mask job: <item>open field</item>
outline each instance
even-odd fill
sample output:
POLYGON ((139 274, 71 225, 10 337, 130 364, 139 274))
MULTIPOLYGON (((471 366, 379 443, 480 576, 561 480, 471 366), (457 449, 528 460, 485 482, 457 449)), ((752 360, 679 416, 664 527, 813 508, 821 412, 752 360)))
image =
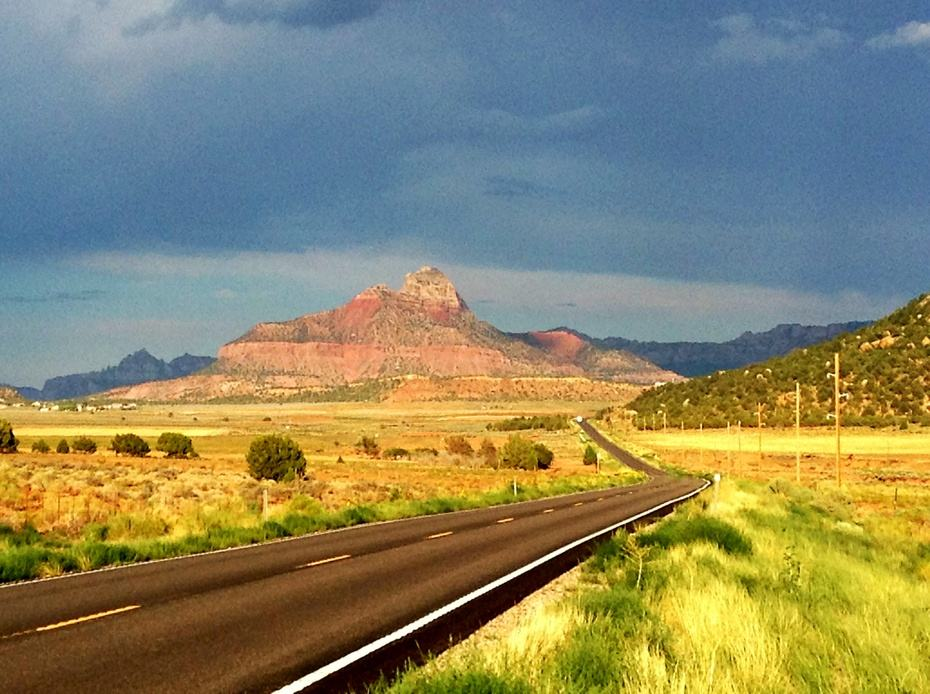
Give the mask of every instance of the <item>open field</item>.
MULTIPOLYGON (((729 435, 725 430, 704 430, 635 431, 617 428, 611 430, 614 438, 636 447, 658 451, 669 462, 690 470, 714 471, 765 480, 777 477, 794 480, 798 446, 793 429, 762 429, 761 438, 757 429, 731 427, 729 435)), ((843 428, 841 435, 841 472, 844 482, 893 482, 900 485, 917 485, 930 484, 930 430, 917 428, 906 431, 894 429, 878 430, 859 428, 843 428)), ((802 482, 835 480, 835 434, 832 428, 801 429, 800 441, 802 482)))
MULTIPOLYGON (((907 532, 924 541, 930 542, 930 430, 917 428, 906 431, 844 428, 841 433, 841 476, 846 503, 864 517, 873 517, 908 528, 907 532)), ((728 436, 726 430, 645 432, 617 428, 610 433, 613 439, 650 459, 652 455, 677 468, 697 472, 720 472, 726 477, 746 478, 766 482, 773 480, 796 480, 796 442, 794 429, 763 429, 761 457, 759 451, 760 436, 757 429, 743 429, 739 435, 734 427, 728 436)), ((801 484, 817 490, 836 491, 835 430, 830 428, 802 429, 800 439, 801 460, 800 471, 801 484)))
MULTIPOLYGON (((190 543, 188 538, 218 536, 190 547, 205 549, 345 524, 494 503, 636 480, 637 476, 608 463, 599 478, 581 462, 582 449, 577 430, 522 432, 531 439, 544 443, 556 454, 550 471, 495 470, 476 457, 449 455, 443 439, 454 434, 464 435, 476 449, 485 437, 500 447, 511 433, 485 430, 490 422, 518 415, 591 413, 604 403, 526 403, 333 404, 154 406, 128 411, 42 413, 25 408, 5 409, 0 415, 10 420, 20 441, 20 453, 0 456, 0 558, 28 544, 62 548, 86 542, 129 543, 190 543), (308 460, 308 478, 290 483, 260 483, 248 475, 244 456, 253 437, 272 432, 287 434, 301 445, 308 460), (156 452, 145 458, 118 457, 107 449, 113 434, 133 432, 144 437, 153 449, 159 433, 176 430, 192 437, 199 459, 171 460, 156 452), (32 443, 42 437, 53 449, 61 438, 71 439, 80 434, 96 440, 97 454, 29 453, 32 443), (393 460, 367 457, 354 448, 362 435, 376 438, 382 450, 398 446, 412 451, 409 459, 393 460), (305 519, 286 528, 278 520, 296 515, 305 519), (269 507, 267 518, 262 511, 263 489, 268 491, 269 507), (224 532, 237 527, 247 533, 226 537, 224 532)), ((70 559, 34 553, 30 570, 50 575, 71 568, 70 559)), ((150 548, 141 553, 123 553, 118 561, 157 556, 174 548, 150 548)), ((7 580, 22 575, 23 566, 6 573, 7 580)))
MULTIPOLYGON (((888 506, 878 511, 863 502, 863 485, 839 490, 825 486, 815 490, 788 483, 725 479, 717 493, 710 491, 655 526, 630 537, 623 532, 600 547, 572 584, 560 586, 559 594, 484 632, 381 689, 393 692, 579 692, 602 691, 673 692, 824 691, 839 692, 930 691, 930 538, 914 538, 910 520, 888 506)), ((925 524, 930 513, 926 488, 920 513, 925 524)))

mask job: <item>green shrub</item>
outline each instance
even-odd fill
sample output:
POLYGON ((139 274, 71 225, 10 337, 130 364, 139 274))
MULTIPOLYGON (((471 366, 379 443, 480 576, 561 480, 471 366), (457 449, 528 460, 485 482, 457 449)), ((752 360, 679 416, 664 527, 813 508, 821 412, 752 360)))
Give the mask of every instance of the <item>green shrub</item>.
POLYGON ((32 452, 45 454, 50 452, 50 447, 48 443, 43 439, 39 439, 33 443, 31 448, 32 452))
POLYGON ((85 436, 76 437, 72 442, 72 449, 76 452, 91 454, 96 452, 97 448, 96 442, 85 436))
POLYGON ((56 447, 56 452, 60 454, 66 454, 70 453, 70 447, 66 439, 61 439, 58 443, 56 447))
POLYGON ((250 474, 257 479, 269 479, 277 481, 282 481, 304 476, 306 468, 306 460, 302 451, 298 445, 288 437, 272 434, 253 439, 246 457, 250 474))
POLYGON ((537 455, 537 469, 547 469, 550 467, 554 457, 554 453, 542 443, 534 443, 534 449, 537 455))
POLYGON ((150 452, 150 448, 147 442, 137 435, 132 433, 118 434, 112 439, 110 449, 114 451, 117 455, 127 455, 133 457, 144 457, 150 452))
POLYGON ((583 455, 583 465, 596 465, 598 458, 597 451, 590 444, 586 446, 583 455))
POLYGON ((0 454, 16 453, 19 441, 15 436, 11 424, 5 420, 0 420, 0 454))
POLYGON ((568 415, 543 415, 545 416, 519 417, 511 418, 492 423, 486 426, 488 430, 507 431, 513 431, 539 429, 550 431, 563 430, 569 428, 569 419, 568 415))
POLYGON ((383 458, 396 460, 401 459, 410 459, 410 453, 407 449, 400 447, 392 447, 384 450, 383 454, 383 458))
POLYGON ((532 442, 514 433, 498 453, 498 459, 500 467, 517 469, 534 470, 538 468, 538 451, 532 442))
POLYGON ((165 453, 167 458, 185 458, 196 457, 191 438, 181 433, 175 432, 164 432, 159 437, 156 444, 156 450, 165 453))
POLYGON ((363 453, 373 458, 378 457, 380 451, 380 447, 375 438, 363 435, 355 445, 355 448, 357 452, 363 453))
POLYGON ((484 438, 481 443, 478 450, 478 454, 484 461, 487 466, 496 466, 497 462, 497 449, 493 442, 490 439, 484 438))
POLYGON ((454 435, 446 438, 444 442, 447 451, 452 455, 471 456, 474 454, 474 450, 470 443, 462 435, 454 435))

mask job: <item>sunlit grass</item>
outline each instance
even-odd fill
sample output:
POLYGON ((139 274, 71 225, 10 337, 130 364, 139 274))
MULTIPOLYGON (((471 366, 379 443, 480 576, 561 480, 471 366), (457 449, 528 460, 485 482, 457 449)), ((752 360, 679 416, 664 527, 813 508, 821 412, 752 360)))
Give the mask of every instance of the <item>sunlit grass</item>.
POLYGON ((533 613, 507 635, 464 646, 433 664, 406 672, 395 686, 395 691, 428 691, 441 681, 449 692, 473 691, 458 684, 481 676, 497 683, 497 691, 570 692, 618 691, 659 692, 930 691, 930 546, 913 537, 906 525, 884 522, 885 516, 861 511, 854 490, 827 490, 823 493, 784 483, 725 482, 716 500, 709 492, 637 538, 622 534, 602 546, 586 565, 574 594, 533 613))

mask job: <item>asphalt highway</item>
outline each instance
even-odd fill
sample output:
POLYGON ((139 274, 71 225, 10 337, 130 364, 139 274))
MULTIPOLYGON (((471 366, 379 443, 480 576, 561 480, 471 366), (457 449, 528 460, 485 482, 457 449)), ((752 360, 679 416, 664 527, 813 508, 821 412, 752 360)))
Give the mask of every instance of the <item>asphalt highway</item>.
MULTIPOLYGON (((364 526, 251 547, 0 587, 0 692, 215 691, 269 691, 297 681, 308 685, 307 673, 337 673, 314 686, 327 691, 367 679, 405 659, 411 651, 441 643, 491 610, 502 610, 524 595, 519 584, 549 579, 559 561, 547 558, 571 543, 702 488, 704 481, 657 474, 644 484, 497 507, 364 526), (351 654, 430 615, 445 611, 441 618, 352 662, 351 654), (535 562, 539 566, 492 592, 485 587, 535 562), (462 598, 486 590, 481 599, 462 598), (349 658, 345 669, 331 665, 349 658)), ((578 561, 575 553, 564 553, 560 558, 578 561)))

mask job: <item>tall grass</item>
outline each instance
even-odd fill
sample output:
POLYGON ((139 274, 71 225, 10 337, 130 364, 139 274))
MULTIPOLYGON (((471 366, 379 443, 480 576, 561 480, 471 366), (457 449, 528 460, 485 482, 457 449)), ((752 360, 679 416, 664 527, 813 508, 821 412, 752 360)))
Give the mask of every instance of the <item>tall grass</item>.
POLYGON ((154 513, 112 515, 102 522, 87 525, 77 540, 54 532, 41 533, 28 523, 18 528, 0 523, 0 582, 16 581, 108 566, 173 557, 368 523, 492 506, 629 483, 639 480, 637 476, 582 476, 564 477, 539 485, 508 486, 494 491, 469 495, 438 497, 420 500, 396 498, 365 505, 354 505, 335 510, 325 509, 317 500, 299 495, 264 522, 258 510, 205 510, 200 508, 178 522, 173 530, 165 519, 154 513))
POLYGON ((536 609, 511 633, 475 644, 464 643, 437 661, 402 675, 392 692, 434 691, 439 682, 447 692, 473 691, 459 684, 484 678, 497 683, 498 691, 579 692, 633 691, 638 692, 921 692, 930 690, 930 547, 911 536, 903 526, 858 514, 849 492, 817 492, 783 483, 767 485, 726 482, 716 502, 707 497, 691 503, 638 537, 621 533, 601 547, 585 565, 574 594, 536 609))

